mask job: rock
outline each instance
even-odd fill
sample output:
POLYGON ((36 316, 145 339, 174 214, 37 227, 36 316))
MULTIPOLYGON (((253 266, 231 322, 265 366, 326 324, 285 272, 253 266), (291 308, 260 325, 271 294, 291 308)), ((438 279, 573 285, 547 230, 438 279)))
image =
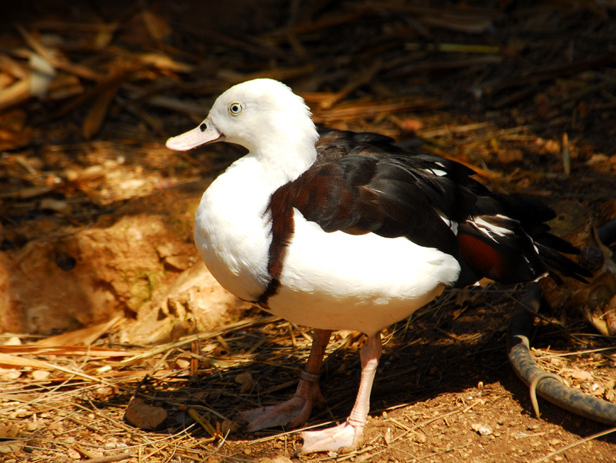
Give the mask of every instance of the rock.
POLYGON ((167 411, 163 408, 146 404, 142 398, 134 397, 129 403, 125 412, 125 420, 130 424, 138 428, 146 430, 156 430, 162 428, 166 421, 168 416, 167 411))
POLYGON ((493 432, 492 428, 490 426, 482 424, 473 424, 471 427, 473 430, 482 436, 488 436, 492 434, 493 432))
POLYGON ((0 444, 0 454, 17 453, 15 454, 22 452, 24 444, 20 442, 14 442, 16 443, 0 444))
POLYGON ((32 229, 30 239, 20 248, 0 251, 0 332, 48 333, 59 330, 71 330, 108 320, 119 314, 135 314, 137 327, 125 326, 126 333, 123 340, 127 342, 161 341, 199 329, 209 329, 229 319, 226 311, 246 306, 221 288, 201 263, 192 238, 195 212, 207 182, 196 182, 162 190, 129 202, 112 213, 101 217, 90 227, 53 230, 41 222, 28 225, 32 229))
POLYGON ((234 381, 238 384, 240 384, 240 393, 247 393, 255 387, 255 383, 253 378, 251 374, 247 372, 236 375, 234 381))
POLYGON ((172 285, 159 292, 140 308, 137 314, 136 322, 125 329, 123 342, 147 344, 175 340, 185 335, 209 330, 226 323, 232 318, 236 318, 241 310, 247 309, 252 305, 238 299, 223 289, 208 271, 200 257, 196 256, 197 262, 178 276, 172 285))
POLYGON ((36 431, 39 427, 39 423, 37 422, 28 422, 26 425, 26 429, 28 432, 32 432, 36 431))
POLYGON ((0 439, 14 439, 19 435, 20 429, 16 424, 8 424, 0 423, 0 439))
POLYGON ((226 419, 222 422, 221 427, 221 431, 223 435, 225 435, 236 432, 240 427, 240 424, 231 420, 227 419, 226 419))

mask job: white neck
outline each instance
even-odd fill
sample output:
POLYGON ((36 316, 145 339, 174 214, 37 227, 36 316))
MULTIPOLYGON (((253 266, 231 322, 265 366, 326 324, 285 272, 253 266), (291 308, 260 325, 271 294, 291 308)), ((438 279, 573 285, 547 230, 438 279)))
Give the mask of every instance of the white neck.
POLYGON ((259 144, 253 147, 247 156, 252 157, 263 167, 263 179, 268 182, 272 192, 281 186, 296 179, 316 161, 317 155, 315 144, 316 139, 311 134, 279 137, 280 133, 273 133, 268 136, 264 136, 259 144))

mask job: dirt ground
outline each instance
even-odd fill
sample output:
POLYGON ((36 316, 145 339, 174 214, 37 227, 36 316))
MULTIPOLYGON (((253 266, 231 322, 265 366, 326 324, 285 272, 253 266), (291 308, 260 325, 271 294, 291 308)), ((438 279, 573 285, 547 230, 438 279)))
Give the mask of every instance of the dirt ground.
MULTIPOLYGON (((616 7, 605 1, 488 2, 478 9, 464 2, 386 0, 374 2, 244 0, 226 5, 212 2, 78 2, 26 1, 4 6, 0 26, 0 259, 0 286, 4 313, 0 313, 0 462, 120 461, 133 462, 349 461, 402 462, 616 462, 616 435, 605 425, 587 420, 539 399, 541 418, 535 417, 527 389, 508 364, 506 334, 510 314, 527 288, 494 286, 447 294, 384 334, 384 351, 372 394, 372 407, 363 447, 350 454, 293 455, 302 443, 295 429, 248 433, 234 420, 238 411, 290 397, 309 350, 309 331, 238 304, 194 334, 192 325, 147 342, 126 326, 180 319, 182 303, 155 310, 150 302, 196 265, 189 223, 202 187, 242 152, 239 148, 215 145, 183 156, 164 149, 164 140, 200 123, 216 95, 233 83, 262 75, 283 80, 304 96, 320 126, 380 132, 470 165, 486 185, 498 191, 536 196, 558 210, 555 226, 583 246, 591 237, 587 231, 616 217, 616 7), (135 396, 144 399, 146 408, 135 408, 139 427, 124 420, 128 405, 135 396), (71 237, 99 245, 77 255, 71 237), (7 290, 12 271, 13 280, 29 280, 18 292, 7 290), (58 292, 51 318, 44 298, 58 292), (64 332, 70 336, 50 346, 43 341, 64 332), (83 284, 77 297, 62 286, 83 284)), ((552 295, 552 307, 543 309, 532 343, 536 362, 582 392, 616 404, 616 343, 590 323, 589 308, 552 295)), ((331 343, 321 380, 326 406, 313 412, 307 427, 343 421, 352 407, 359 378, 358 350, 363 338, 354 333, 340 332, 331 343)))

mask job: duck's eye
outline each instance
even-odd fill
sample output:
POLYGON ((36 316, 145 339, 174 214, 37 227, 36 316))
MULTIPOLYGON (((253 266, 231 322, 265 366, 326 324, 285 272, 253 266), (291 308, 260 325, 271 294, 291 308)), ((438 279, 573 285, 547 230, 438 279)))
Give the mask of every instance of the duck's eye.
POLYGON ((234 116, 237 116, 241 114, 243 110, 243 107, 241 103, 237 102, 233 102, 229 105, 228 109, 229 113, 234 116))

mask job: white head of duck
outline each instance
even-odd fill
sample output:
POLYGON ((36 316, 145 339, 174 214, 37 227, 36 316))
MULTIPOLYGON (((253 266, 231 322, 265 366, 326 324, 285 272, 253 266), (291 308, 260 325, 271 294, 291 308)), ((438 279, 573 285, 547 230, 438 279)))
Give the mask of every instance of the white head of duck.
POLYGON ((302 98, 294 93, 288 86, 275 80, 263 78, 244 82, 231 87, 217 98, 208 115, 199 126, 181 135, 168 139, 166 146, 174 150, 188 150, 201 145, 222 141, 241 145, 249 151, 248 156, 255 157, 268 169, 273 169, 287 177, 287 181, 294 179, 314 163, 316 156, 315 142, 319 138, 309 109, 302 98))

